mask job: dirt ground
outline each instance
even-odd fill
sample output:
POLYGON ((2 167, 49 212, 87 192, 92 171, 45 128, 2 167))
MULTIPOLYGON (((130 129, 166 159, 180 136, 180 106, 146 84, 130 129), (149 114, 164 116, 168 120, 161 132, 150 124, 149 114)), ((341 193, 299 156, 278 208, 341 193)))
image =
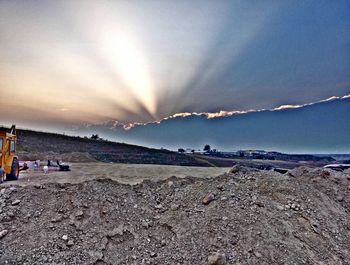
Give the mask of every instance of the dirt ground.
POLYGON ((294 265, 298 264, 323 265, 350 265, 350 171, 338 172, 323 169, 297 168, 283 175, 276 172, 235 167, 229 172, 217 177, 205 178, 209 173, 195 169, 191 174, 199 177, 165 178, 173 174, 185 176, 190 174, 187 168, 171 168, 127 165, 97 165, 89 170, 89 175, 82 175, 83 164, 74 164, 72 173, 33 174, 17 181, 0 186, 0 264, 53 264, 66 265, 70 264, 113 265, 167 264, 202 265, 269 265, 273 264, 294 265), (156 174, 162 180, 156 181, 145 180, 135 185, 120 184, 126 180, 119 176, 127 171, 133 183, 156 174), (104 174, 97 175, 101 170, 102 166, 104 174), (70 179, 73 183, 62 183, 70 179))
POLYGON ((7 185, 15 184, 20 186, 33 185, 47 183, 78 183, 95 179, 111 179, 120 183, 127 184, 136 184, 146 180, 158 181, 167 179, 174 176, 180 178, 188 177, 203 178, 208 178, 217 176, 227 172, 231 168, 205 167, 189 167, 181 166, 132 164, 105 163, 99 162, 91 162, 89 163, 70 163, 71 171, 67 172, 55 172, 55 171, 44 174, 42 169, 37 171, 31 170, 21 172, 19 181, 14 182, 8 182, 4 184, 7 185))

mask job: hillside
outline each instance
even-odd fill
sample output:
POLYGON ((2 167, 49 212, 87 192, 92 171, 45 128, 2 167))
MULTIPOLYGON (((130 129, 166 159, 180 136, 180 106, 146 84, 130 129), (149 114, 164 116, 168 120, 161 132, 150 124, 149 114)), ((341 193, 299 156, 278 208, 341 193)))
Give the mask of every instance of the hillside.
MULTIPOLYGON (((74 136, 20 129, 16 131, 18 136, 17 147, 18 153, 20 160, 59 160, 67 162, 97 162, 95 161, 134 164, 150 164, 169 165, 192 166, 217 167, 230 167, 237 164, 249 167, 263 169, 269 169, 274 167, 293 168, 303 165, 314 167, 322 166, 335 160, 334 159, 322 156, 318 157, 309 155, 290 155, 272 152, 279 155, 272 158, 250 157, 240 157, 236 155, 229 156, 218 153, 205 155, 193 154, 182 154, 163 149, 156 149, 135 145, 114 142, 100 139, 96 140, 74 136)), ((0 130, 5 130, 1 126, 0 130)))
POLYGON ((62 159, 71 162, 87 162, 96 161, 124 163, 147 164, 164 164, 173 165, 196 166, 212 166, 203 159, 198 159, 194 157, 165 150, 161 150, 132 145, 101 140, 95 140, 58 134, 41 132, 28 130, 17 130, 18 140, 17 147, 20 160, 33 160, 62 159))

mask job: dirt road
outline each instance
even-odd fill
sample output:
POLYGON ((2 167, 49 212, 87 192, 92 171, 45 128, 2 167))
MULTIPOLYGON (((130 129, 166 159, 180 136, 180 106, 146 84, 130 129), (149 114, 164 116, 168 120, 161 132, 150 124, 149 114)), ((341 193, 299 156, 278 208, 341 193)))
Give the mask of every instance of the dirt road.
POLYGON ((21 172, 19 181, 6 183, 3 185, 9 185, 13 184, 23 186, 50 183, 80 183, 88 180, 99 179, 111 179, 120 183, 127 184, 137 184, 147 179, 157 181, 164 180, 174 176, 181 178, 189 176, 200 178, 206 178, 218 176, 228 171, 230 168, 219 168, 174 166, 158 165, 126 164, 108 163, 96 162, 90 163, 76 163, 70 164, 71 168, 71 172, 50 172, 46 175, 42 170, 38 171, 29 170, 28 172, 21 172))

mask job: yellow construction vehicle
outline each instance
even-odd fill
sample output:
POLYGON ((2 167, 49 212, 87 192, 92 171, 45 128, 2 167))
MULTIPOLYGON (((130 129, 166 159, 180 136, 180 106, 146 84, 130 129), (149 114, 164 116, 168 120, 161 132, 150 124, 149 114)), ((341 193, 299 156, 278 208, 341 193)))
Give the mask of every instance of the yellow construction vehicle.
POLYGON ((4 131, 0 131, 0 182, 3 180, 18 180, 20 170, 18 158, 16 154, 16 142, 17 138, 16 133, 16 129, 15 125, 12 125, 10 133, 4 131))

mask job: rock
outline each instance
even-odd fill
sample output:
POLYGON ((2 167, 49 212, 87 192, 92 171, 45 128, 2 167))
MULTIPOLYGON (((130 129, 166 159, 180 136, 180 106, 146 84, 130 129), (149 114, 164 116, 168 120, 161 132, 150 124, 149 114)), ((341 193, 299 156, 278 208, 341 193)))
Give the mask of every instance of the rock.
POLYGON ((278 204, 276 207, 277 209, 281 211, 285 209, 284 208, 283 205, 278 204))
POLYGON ((336 198, 338 202, 342 202, 344 200, 344 196, 340 195, 338 195, 337 198, 336 198))
POLYGON ((255 204, 259 207, 264 207, 265 206, 263 202, 261 201, 256 201, 255 204))
POLYGON ((150 257, 155 258, 153 257, 157 257, 157 253, 155 252, 151 252, 150 255, 150 257))
POLYGON ((168 183, 167 184, 170 189, 174 184, 174 182, 172 181, 168 181, 168 183))
POLYGON ((146 220, 142 220, 142 223, 141 223, 144 228, 147 229, 148 229, 150 225, 149 224, 146 220))
POLYGON ((240 167, 238 165, 234 165, 236 166, 233 166, 229 172, 229 173, 234 174, 238 173, 240 171, 240 167))
POLYGON ((206 205, 210 204, 211 202, 215 200, 215 195, 213 193, 209 193, 202 201, 203 204, 206 205))
POLYGON ((221 191, 224 191, 225 190, 225 186, 224 183, 220 183, 222 184, 217 185, 217 189, 221 191))
POLYGON ((222 201, 227 201, 229 199, 225 196, 224 196, 219 199, 222 201))
POLYGON ((18 199, 15 200, 10 204, 14 206, 20 204, 21 201, 18 199))
POLYGON ((66 241, 68 240, 68 235, 63 235, 62 238, 65 242, 66 241))
POLYGON ((310 223, 313 230, 316 234, 320 234, 320 232, 318 224, 315 222, 313 221, 310 223))
POLYGON ((78 210, 75 214, 75 215, 77 218, 81 218, 84 214, 82 210, 78 210))
POLYGON ((52 219, 51 220, 52 223, 56 223, 62 221, 63 218, 62 215, 59 214, 57 215, 52 219))
POLYGON ((322 170, 320 173, 321 176, 325 178, 326 177, 330 176, 330 172, 325 170, 322 170))
POLYGON ((171 208, 172 211, 175 211, 179 209, 180 207, 180 205, 178 204, 171 204, 170 208, 171 208))
POLYGON ((0 239, 7 235, 8 231, 8 230, 5 229, 5 230, 0 231, 0 239))
POLYGON ((8 211, 7 214, 8 218, 13 219, 15 215, 14 212, 10 211, 8 211))
POLYGON ((72 240, 68 240, 67 245, 68 246, 73 246, 74 245, 74 241, 72 240))
POLYGON ((238 241, 239 243, 239 238, 237 237, 235 238, 234 238, 230 240, 229 241, 230 244, 233 245, 237 245, 238 241))
POLYGON ((214 254, 209 256, 208 257, 208 265, 222 265, 226 264, 226 258, 225 254, 217 253, 214 254))

